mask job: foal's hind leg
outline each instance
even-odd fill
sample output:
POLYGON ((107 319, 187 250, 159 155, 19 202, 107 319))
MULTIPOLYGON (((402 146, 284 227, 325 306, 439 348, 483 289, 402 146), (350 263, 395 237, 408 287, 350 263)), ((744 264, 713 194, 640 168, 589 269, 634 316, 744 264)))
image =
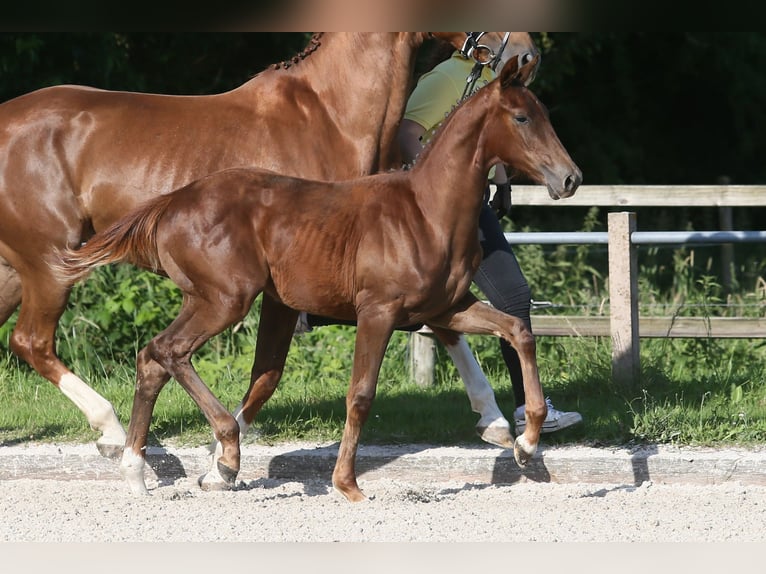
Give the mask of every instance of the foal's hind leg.
POLYGON ((501 337, 509 342, 519 354, 522 370, 526 400, 526 419, 527 423, 524 433, 515 440, 514 447, 514 455, 518 464, 523 467, 534 454, 537 448, 540 433, 547 410, 537 368, 535 339, 531 332, 523 321, 476 300, 474 296, 469 293, 450 310, 436 317, 429 319, 428 326, 442 327, 461 332, 479 334, 490 334, 501 337))
POLYGON ((511 448, 513 444, 513 438, 510 431, 510 424, 498 407, 492 387, 478 364, 462 334, 437 328, 432 331, 448 351, 463 381, 473 411, 481 415, 476 427, 479 437, 486 442, 505 448, 511 448))
POLYGON ((60 361, 55 351, 55 329, 68 300, 69 289, 60 285, 47 270, 21 270, 22 294, 22 304, 10 344, 14 353, 24 360, 42 376, 52 383, 83 412, 92 428, 103 433, 97 441, 97 447, 103 456, 115 458, 121 453, 125 442, 125 432, 110 402, 104 398, 73 373, 60 361))
POLYGON ((134 399, 128 434, 120 466, 120 471, 123 478, 128 484, 132 492, 136 494, 148 494, 144 478, 145 454, 149 428, 153 409, 160 392, 171 376, 166 369, 152 359, 147 347, 138 352, 136 363, 136 382, 134 394, 134 399))
MULTIPOLYGON (((240 431, 240 444, 260 409, 273 394, 281 378, 293 335, 298 312, 264 294, 262 304, 253 366, 251 373, 250 385, 242 401, 234 411, 240 431)), ((201 479, 202 486, 212 486, 221 479, 215 470, 222 451, 221 444, 217 440, 211 445, 212 455, 212 471, 201 479)))
MULTIPOLYGON (((219 475, 219 480, 215 481, 218 489, 229 489, 233 487, 240 465, 239 428, 235 419, 213 394, 201 379, 192 365, 191 357, 205 342, 244 316, 253 298, 246 296, 226 296, 220 292, 210 303, 198 297, 186 293, 184 303, 179 314, 169 327, 153 339, 141 353, 137 366, 140 370, 131 419, 128 430, 127 447, 123 456, 122 469, 133 491, 140 494, 146 492, 143 476, 146 443, 154 405, 157 397, 169 374, 179 383, 199 407, 212 427, 215 438, 222 443, 222 453, 215 470, 219 475)), ((210 485, 200 484, 205 489, 210 485)))

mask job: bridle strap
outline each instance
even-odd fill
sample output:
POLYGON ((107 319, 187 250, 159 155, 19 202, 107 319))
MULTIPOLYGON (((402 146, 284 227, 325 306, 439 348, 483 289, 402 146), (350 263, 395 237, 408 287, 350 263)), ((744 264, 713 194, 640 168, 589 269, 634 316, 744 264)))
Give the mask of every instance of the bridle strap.
POLYGON ((484 65, 478 62, 474 64, 474 65, 470 73, 466 79, 466 84, 462 95, 459 102, 461 102, 471 95, 474 91, 477 80, 481 76, 484 66, 484 65))
MULTIPOLYGON (((483 67, 488 65, 494 71, 500 61, 511 32, 506 32, 497 53, 488 48, 492 56, 487 62, 481 62, 474 58, 475 64, 470 73, 466 79, 466 85, 460 100, 462 101, 472 94, 475 88, 476 83, 482 72, 483 67)), ((475 50, 480 47, 479 41, 486 32, 466 32, 466 38, 460 52, 463 57, 467 59, 471 58, 475 50)))

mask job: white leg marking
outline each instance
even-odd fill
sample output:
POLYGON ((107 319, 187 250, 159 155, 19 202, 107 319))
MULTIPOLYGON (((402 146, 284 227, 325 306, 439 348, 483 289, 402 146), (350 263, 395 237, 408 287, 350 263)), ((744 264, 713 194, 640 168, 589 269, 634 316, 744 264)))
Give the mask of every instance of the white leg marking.
POLYGON ((471 406, 473 411, 482 415, 476 426, 489 427, 510 427, 509 423, 500 410, 496 402, 494 392, 489 382, 479 366, 463 335, 460 336, 456 345, 445 345, 465 385, 471 406))
POLYGON ((121 476, 125 479, 133 493, 139 495, 148 495, 149 493, 145 483, 144 474, 145 458, 137 454, 130 448, 126 448, 123 453, 120 465, 120 470, 121 476))
POLYGON ((123 446, 126 438, 126 434, 117 416, 111 403, 101 396, 78 377, 71 373, 66 373, 60 378, 58 386, 62 393, 68 398, 82 411, 92 428, 102 433, 101 442, 123 446))
POLYGON ((216 457, 210 470, 199 479, 199 486, 204 490, 229 490, 230 488, 219 472, 216 462, 218 457, 216 457))
MULTIPOLYGON (((244 421, 242 412, 243 410, 243 405, 241 402, 232 413, 236 420, 239 426, 239 440, 241 445, 246 434, 249 429, 249 425, 244 421)), ((213 456, 212 461, 214 468, 217 461, 222 454, 222 447, 219 441, 214 437, 209 449, 213 456)))
POLYGON ((537 447, 537 443, 533 444, 528 441, 525 435, 521 434, 516 440, 519 446, 531 457, 536 451, 537 447))

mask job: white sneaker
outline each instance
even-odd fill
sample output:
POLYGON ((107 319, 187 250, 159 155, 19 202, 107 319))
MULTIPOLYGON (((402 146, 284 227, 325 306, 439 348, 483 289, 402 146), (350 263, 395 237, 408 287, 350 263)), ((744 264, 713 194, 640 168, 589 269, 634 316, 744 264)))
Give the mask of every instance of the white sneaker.
MULTIPOLYGON (((582 421, 582 416, 577 412, 568 412, 560 411, 554 408, 549 398, 546 398, 547 410, 547 415, 542 425, 541 433, 551 433, 574 425, 582 421)), ((515 427, 517 436, 523 433, 526 427, 525 412, 525 406, 523 405, 515 409, 514 416, 515 427)))

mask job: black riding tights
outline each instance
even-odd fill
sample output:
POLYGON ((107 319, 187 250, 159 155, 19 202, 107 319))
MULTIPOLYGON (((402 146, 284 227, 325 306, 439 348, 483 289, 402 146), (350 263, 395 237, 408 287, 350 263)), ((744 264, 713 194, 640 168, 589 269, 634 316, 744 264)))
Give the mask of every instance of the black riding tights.
MULTIPOLYGON (((501 226, 493 210, 486 203, 480 212, 479 223, 481 244, 483 251, 483 259, 474 278, 475 283, 485 295, 493 307, 522 319, 530 327, 530 314, 531 300, 530 289, 513 252, 505 237, 501 226)), ((516 407, 525 404, 525 396, 520 362, 517 352, 505 340, 500 340, 500 349, 511 379, 516 407)), ((341 321, 308 314, 308 322, 311 327, 332 324, 355 324, 352 322, 341 321)), ((422 325, 413 325, 402 330, 418 330, 422 325)))
MULTIPOLYGON (((522 319, 531 330, 530 318, 531 292, 515 256, 505 237, 501 226, 493 210, 485 204, 480 214, 479 223, 481 244, 483 251, 483 259, 474 277, 474 281, 487 298, 493 307, 522 319)), ((523 405, 525 401, 522 372, 518 355, 511 345, 504 340, 500 340, 500 349, 511 379, 516 407, 523 405)))

